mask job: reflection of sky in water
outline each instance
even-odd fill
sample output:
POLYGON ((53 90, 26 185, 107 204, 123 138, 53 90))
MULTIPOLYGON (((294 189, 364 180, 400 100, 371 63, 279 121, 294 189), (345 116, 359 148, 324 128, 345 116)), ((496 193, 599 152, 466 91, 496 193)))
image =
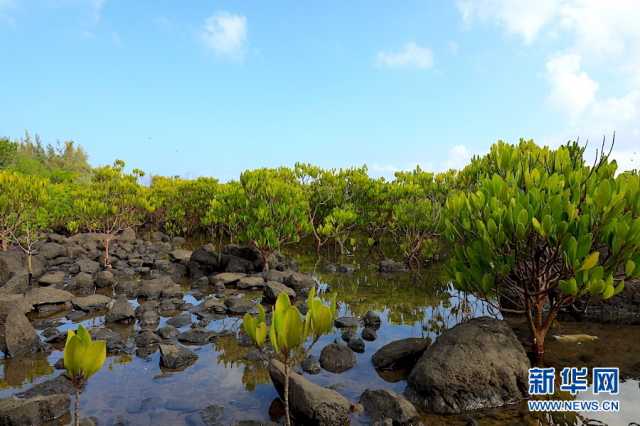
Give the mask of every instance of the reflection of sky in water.
POLYGON ((640 420, 640 408, 638 405, 640 402, 640 395, 639 382, 636 380, 629 380, 620 383, 620 391, 619 395, 600 394, 596 395, 590 392, 579 393, 576 399, 583 400, 597 400, 601 401, 608 400, 618 400, 620 403, 620 411, 617 413, 580 413, 587 418, 595 419, 610 425, 627 425, 634 421, 637 422, 640 420))
MULTIPOLYGON (((104 368, 91 379, 81 398, 81 408, 83 416, 95 416, 108 425, 121 415, 133 424, 174 425, 186 424, 189 417, 199 410, 213 404, 225 406, 223 425, 243 419, 268 419, 269 406, 276 395, 265 369, 242 358, 252 349, 240 346, 234 337, 223 337, 208 345, 189 347, 200 357, 196 363, 182 372, 164 372, 160 369, 158 351, 146 358, 119 356, 109 357, 104 368)), ((391 341, 408 337, 435 337, 464 319, 482 315, 493 315, 485 304, 472 297, 466 297, 437 283, 437 274, 425 274, 421 280, 415 281, 406 274, 385 277, 365 270, 351 274, 317 274, 323 287, 328 286, 339 295, 340 315, 363 316, 369 309, 378 312, 383 320, 376 341, 365 343, 365 353, 356 354, 357 366, 339 375, 323 371, 318 375, 307 377, 316 383, 334 388, 354 402, 366 388, 386 388, 401 393, 406 385, 406 381, 387 377, 392 383, 379 376, 371 364, 371 356, 382 346, 391 341)), ((61 374, 50 367, 63 355, 59 350, 33 362, 2 361, 4 372, 0 388, 0 397, 4 397, 61 374)), ((625 424, 640 417, 637 404, 640 394, 637 381, 623 382, 620 397, 622 412, 618 415, 588 413, 588 418, 595 418, 610 424, 625 424)), ((241 324, 241 317, 228 317, 210 321, 206 328, 213 331, 238 330, 241 324)), ((332 334, 322 337, 311 352, 317 356, 325 345, 336 339, 341 340, 341 332, 337 330, 332 334)), ((104 315, 80 321, 87 328, 103 326, 104 315)), ((78 325, 62 317, 58 329, 65 331, 78 325)), ((184 298, 185 302, 196 305, 202 302, 188 293, 184 298)), ((437 424, 447 424, 453 419, 447 417, 435 419, 437 424)), ((169 317, 161 317, 160 326, 165 324, 169 317)), ((500 424, 505 422, 489 420, 489 424, 500 424)), ((355 417, 354 425, 362 419, 355 417)), ((131 336, 132 326, 126 334, 131 336)))

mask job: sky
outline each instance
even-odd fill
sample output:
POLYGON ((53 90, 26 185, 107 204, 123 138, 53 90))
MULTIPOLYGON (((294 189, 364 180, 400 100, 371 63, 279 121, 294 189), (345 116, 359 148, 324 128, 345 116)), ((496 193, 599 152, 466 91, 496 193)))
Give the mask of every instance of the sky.
POLYGON ((492 0, 426 1, 328 0, 320 2, 246 0, 242 1, 114 0, 0 0, 0 136, 20 138, 26 130, 39 134, 45 143, 73 140, 85 147, 93 165, 107 164, 118 158, 151 174, 236 178, 242 170, 307 162, 329 168, 368 165, 371 175, 392 176, 394 171, 416 167, 438 171, 462 166, 475 154, 484 154, 498 138, 515 143, 522 136, 553 147, 575 138, 590 142, 589 153, 616 132, 615 157, 623 169, 640 168, 640 4, 635 0, 492 0))

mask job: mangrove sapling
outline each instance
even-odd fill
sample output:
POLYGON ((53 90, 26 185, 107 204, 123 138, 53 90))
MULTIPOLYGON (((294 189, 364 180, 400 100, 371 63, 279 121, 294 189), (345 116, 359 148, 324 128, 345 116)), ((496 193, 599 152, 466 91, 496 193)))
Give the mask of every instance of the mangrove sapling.
POLYGON ((444 195, 446 188, 442 179, 437 179, 433 173, 425 172, 418 167, 414 171, 404 172, 396 172, 395 179, 389 187, 388 192, 391 213, 388 223, 388 232, 393 240, 400 249, 408 266, 412 269, 420 268, 422 264, 433 259, 438 250, 444 222, 442 213, 444 202, 444 195))
POLYGON ((161 228, 168 234, 172 236, 178 235, 191 237, 201 234, 206 233, 207 229, 203 220, 209 208, 210 202, 217 195, 220 186, 216 179, 203 177, 191 180, 174 177, 153 176, 150 188, 150 200, 153 207, 153 213, 149 216, 150 222, 161 228))
POLYGON ((616 165, 602 151, 591 168, 583 160, 584 149, 573 142, 554 150, 523 141, 517 146, 500 143, 493 146, 489 154, 479 162, 492 172, 479 179, 476 192, 456 192, 446 201, 447 234, 454 246, 448 269, 456 285, 462 290, 473 292, 503 311, 525 315, 531 332, 533 352, 539 359, 543 357, 545 337, 561 308, 589 295, 606 299, 623 291, 624 279, 640 276, 640 176, 628 172, 615 177, 616 165))
POLYGON ((83 229, 89 232, 102 234, 104 249, 103 266, 110 269, 109 248, 110 242, 115 238, 117 234, 127 228, 136 226, 142 222, 146 213, 152 209, 148 199, 148 194, 146 189, 138 183, 138 179, 144 175, 142 171, 134 169, 132 175, 124 172, 124 162, 117 160, 113 166, 107 166, 95 169, 90 183, 79 185, 73 195, 73 211, 74 217, 67 226, 72 230, 83 229))
POLYGON ((332 240, 339 244, 340 254, 344 254, 346 242, 350 240, 352 233, 358 222, 358 216, 351 201, 354 194, 350 187, 348 177, 359 169, 346 169, 337 171, 333 169, 327 170, 308 164, 296 163, 294 170, 297 178, 303 187, 307 201, 307 212, 311 233, 314 238, 316 246, 316 252, 319 256, 322 247, 328 242, 332 240))
POLYGON ((27 256, 28 285, 31 285, 33 274, 32 258, 35 253, 35 246, 41 237, 43 232, 49 228, 50 221, 48 183, 46 180, 35 177, 27 176, 19 176, 15 182, 16 186, 11 192, 17 199, 14 204, 14 208, 17 208, 16 213, 10 216, 14 218, 14 222, 10 228, 10 236, 13 241, 27 256))
POLYGON ((243 328, 254 344, 259 347, 265 343, 268 331, 271 344, 277 356, 281 358, 284 366, 284 381, 283 398, 285 409, 285 425, 291 425, 289 401, 289 375, 295 361, 300 355, 305 356, 322 335, 331 332, 336 315, 336 293, 328 306, 316 295, 314 287, 307 298, 307 312, 304 319, 296 307, 291 304, 289 296, 284 293, 278 295, 273 311, 270 326, 266 325, 266 315, 263 306, 258 304, 258 313, 255 317, 249 314, 244 315, 243 328), (305 349, 304 345, 310 340, 309 344, 305 349))
POLYGON ((101 369, 106 359, 106 342, 101 340, 93 341, 88 331, 81 324, 76 331, 68 330, 64 351, 64 367, 76 391, 75 399, 74 420, 74 425, 79 426, 80 422, 80 412, 79 408, 80 394, 87 381, 90 377, 101 369))
POLYGON ((249 244, 257 249, 262 259, 264 270, 268 270, 271 256, 286 244, 298 242, 309 226, 306 214, 307 208, 307 201, 301 186, 290 169, 279 168, 277 169, 260 169, 242 172, 239 184, 234 184, 213 199, 206 219, 207 223, 223 223, 234 229, 240 242, 249 244))
POLYGON ((23 212, 21 208, 22 198, 21 200, 22 185, 24 178, 17 174, 0 170, 0 249, 5 252, 9 247, 12 235, 23 219, 23 212))

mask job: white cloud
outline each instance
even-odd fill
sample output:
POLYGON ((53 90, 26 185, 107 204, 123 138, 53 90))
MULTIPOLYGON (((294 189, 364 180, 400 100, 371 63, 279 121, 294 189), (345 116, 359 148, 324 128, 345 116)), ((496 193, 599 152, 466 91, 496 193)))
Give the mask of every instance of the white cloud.
POLYGON ((640 24, 640 8, 637 0, 617 0, 608 2, 599 0, 543 0, 535 1, 513 0, 458 0, 458 8, 465 24, 470 25, 477 21, 496 24, 507 33, 520 36, 525 44, 533 44, 544 34, 555 35, 554 44, 559 45, 555 53, 551 52, 543 64, 549 88, 548 98, 551 105, 565 113, 570 120, 566 128, 556 133, 562 136, 559 140, 574 139, 579 136, 583 140, 601 140, 603 135, 610 136, 616 131, 616 148, 613 155, 622 167, 638 167, 637 152, 640 145, 640 24), (612 86, 609 82, 614 82, 615 92, 605 90, 612 86))
POLYGON ((0 24, 4 23, 6 25, 13 27, 15 26, 15 22, 14 18, 9 13, 14 9, 16 5, 14 0, 0 0, 0 24))
POLYGON ((103 11, 106 4, 107 0, 89 0, 90 10, 91 8, 91 13, 93 21, 94 24, 98 24, 101 20, 103 11))
POLYGON ((475 154, 464 145, 454 145, 448 152, 446 157, 440 161, 436 162, 432 161, 423 161, 409 162, 402 164, 396 164, 388 163, 386 164, 374 163, 369 166, 369 171, 372 176, 380 176, 393 180, 395 172, 413 170, 419 166, 422 170, 435 173, 442 172, 452 169, 461 169, 467 165, 475 154))
POLYGON ((593 103, 598 87, 598 83, 591 79, 586 72, 581 70, 581 59, 580 55, 572 53, 568 53, 553 57, 547 61, 546 66, 547 78, 549 82, 551 90, 549 95, 549 99, 553 105, 570 116, 575 119, 581 115, 583 111, 593 103))
POLYGON ((428 69, 433 66, 433 55, 431 49, 417 45, 415 42, 408 42, 399 51, 381 51, 377 53, 376 60, 376 65, 391 68, 407 68, 428 69))
POLYGON ((467 165, 470 161, 473 155, 466 146, 462 145, 456 145, 449 150, 447 158, 444 163, 444 170, 453 169, 460 169, 467 165))
POLYGON ((238 59, 243 58, 247 40, 247 21, 245 16, 232 14, 227 12, 220 12, 206 19, 201 34, 202 39, 206 46, 214 51, 217 55, 238 59))
POLYGON ((549 0, 458 0, 457 6, 466 25, 471 25, 475 20, 486 21, 496 20, 508 33, 521 36, 526 43, 532 43, 546 23, 555 16, 557 2, 549 0))

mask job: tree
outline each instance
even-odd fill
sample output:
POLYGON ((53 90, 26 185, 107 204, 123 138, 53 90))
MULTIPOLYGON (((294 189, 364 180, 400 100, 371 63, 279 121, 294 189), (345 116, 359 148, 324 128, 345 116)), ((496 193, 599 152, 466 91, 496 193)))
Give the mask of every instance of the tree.
POLYGON ((117 160, 113 166, 106 166, 95 169, 91 180, 88 184, 78 185, 73 196, 73 209, 74 217, 67 226, 74 231, 79 229, 102 234, 104 249, 104 267, 110 267, 109 252, 109 245, 118 233, 127 228, 136 226, 142 222, 146 213, 151 209, 146 189, 137 183, 137 179, 144 175, 142 171, 135 168, 131 174, 124 173, 124 162, 117 160))
POLYGON ((246 225, 244 213, 247 203, 243 189, 240 183, 236 181, 232 181, 219 186, 217 193, 209 203, 209 207, 202 220, 203 224, 210 227, 212 236, 217 230, 221 237, 226 234, 232 243, 237 239, 241 237, 242 232, 246 225))
POLYGON ((418 166, 413 172, 397 172, 395 179, 389 187, 391 211, 391 216, 388 227, 393 240, 400 247, 406 262, 411 268, 418 267, 426 260, 430 260, 435 256, 443 227, 443 212, 444 196, 441 190, 442 180, 436 180, 434 174, 423 172, 418 166))
POLYGON ((19 199, 15 226, 12 231, 12 239, 27 256, 28 282, 30 286, 33 274, 32 263, 32 257, 35 252, 35 245, 39 240, 45 230, 49 229, 51 220, 49 207, 50 199, 48 189, 48 181, 36 177, 26 176, 21 176, 19 179, 18 190, 14 193, 19 199))
POLYGON ((516 146, 498 142, 482 161, 484 171, 478 178, 477 191, 454 193, 447 201, 447 235, 455 246, 448 269, 457 286, 463 290, 474 292, 506 313, 525 314, 532 336, 532 348, 539 359, 543 357, 545 337, 560 309, 581 297, 598 296, 606 299, 622 291, 625 277, 640 277, 640 178, 634 174, 625 174, 615 177, 616 165, 601 151, 592 167, 583 161, 584 149, 574 142, 554 150, 538 147, 532 141, 522 141, 516 146))
POLYGON ((13 173, 0 170, 0 247, 3 252, 7 250, 13 234, 21 222, 23 214, 21 207, 21 194, 22 177, 13 173))
POLYGON ((0 169, 4 169, 9 167, 15 160, 17 153, 17 143, 13 142, 6 138, 0 138, 0 169))
POLYGON ((280 293, 275 304, 270 326, 268 327, 266 321, 266 315, 262 305, 258 305, 258 316, 246 314, 243 319, 243 328, 254 344, 260 348, 266 342, 267 332, 272 346, 277 356, 282 359, 284 366, 284 387, 283 396, 285 408, 285 425, 291 425, 289 405, 289 374, 293 361, 300 352, 306 356, 322 335, 331 332, 336 315, 336 293, 328 306, 317 296, 314 288, 310 291, 307 301, 307 313, 303 319, 297 308, 291 304, 289 297, 286 293, 280 293), (311 338, 311 342, 306 349, 304 346, 311 338))
POLYGON ((350 172, 343 170, 338 171, 334 169, 326 170, 307 164, 297 163, 294 170, 305 191, 308 200, 307 211, 310 228, 316 244, 316 251, 318 255, 321 249, 328 241, 333 240, 339 245, 341 255, 345 249, 345 245, 357 223, 357 215, 351 202, 345 174, 350 172))
POLYGON ((209 208, 210 202, 217 194, 219 184, 216 179, 203 177, 191 180, 174 177, 170 178, 159 176, 153 176, 150 189, 151 202, 154 208, 152 219, 157 225, 162 227, 169 235, 176 235, 193 236, 199 233, 204 233, 203 220, 209 208))
POLYGON ((260 169, 242 172, 239 184, 230 184, 213 199, 206 219, 206 223, 225 223, 238 235, 240 241, 252 245, 259 251, 263 261, 264 269, 268 270, 271 255, 284 245, 297 242, 309 226, 307 218, 307 201, 304 193, 293 172, 286 168, 260 169))
POLYGON ((34 246, 42 232, 49 228, 50 220, 48 204, 50 200, 47 181, 33 176, 24 176, 8 172, 0 171, 0 238, 3 252, 7 250, 10 241, 16 243, 27 256, 28 278, 30 285, 32 276, 32 256, 35 251, 34 246))

